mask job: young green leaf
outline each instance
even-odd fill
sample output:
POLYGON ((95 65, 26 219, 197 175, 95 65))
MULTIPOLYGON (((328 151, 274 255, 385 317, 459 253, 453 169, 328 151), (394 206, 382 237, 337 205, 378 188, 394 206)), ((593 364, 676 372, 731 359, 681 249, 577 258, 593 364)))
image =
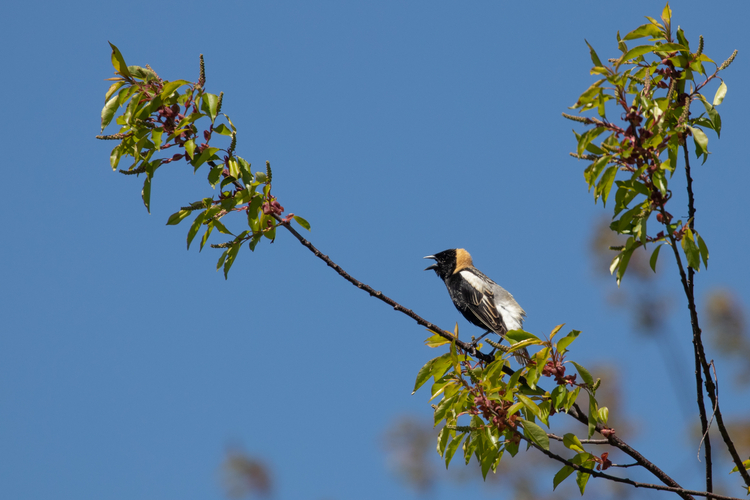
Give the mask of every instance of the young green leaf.
POLYGON ((180 210, 170 216, 168 220, 167 225, 177 225, 192 212, 189 210, 180 210))
POLYGON ((108 42, 112 49, 111 60, 114 68, 117 73, 126 78, 131 78, 128 68, 126 64, 122 55, 119 50, 115 45, 110 42, 108 42))
POLYGON ((659 253, 660 250, 663 245, 658 245, 654 250, 650 258, 649 264, 653 271, 654 272, 656 272, 656 265, 659 253))
POLYGON ((293 218, 297 223, 305 229, 309 231, 310 231, 310 225, 308 221, 301 217, 295 215, 293 218))
POLYGON ((593 378, 589 372, 584 367, 573 361, 570 361, 576 368, 581 377, 586 384, 593 387, 594 382, 593 378))
POLYGON ((713 106, 717 106, 721 104, 723 101, 725 97, 727 92, 727 88, 726 84, 722 81, 721 85, 720 85, 715 94, 713 101, 713 106))
POLYGON ((563 442, 564 446, 578 453, 585 453, 583 446, 578 437, 571 433, 566 433, 563 437, 563 442))
POLYGON ((555 490, 557 486, 561 483, 575 471, 571 466, 565 465, 556 473, 553 479, 553 490, 555 490))
POLYGON ((549 451, 549 438, 544 430, 538 425, 530 421, 522 419, 518 419, 523 423, 524 435, 529 439, 544 449, 549 451))

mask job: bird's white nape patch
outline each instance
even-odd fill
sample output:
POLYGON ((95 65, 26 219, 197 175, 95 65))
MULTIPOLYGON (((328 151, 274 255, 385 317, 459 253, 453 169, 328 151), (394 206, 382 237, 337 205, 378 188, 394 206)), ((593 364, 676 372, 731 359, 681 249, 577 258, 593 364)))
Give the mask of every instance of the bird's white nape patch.
POLYGON ((488 284, 483 280, 471 272, 469 271, 459 271, 460 276, 468 282, 472 287, 481 292, 488 287, 488 284))

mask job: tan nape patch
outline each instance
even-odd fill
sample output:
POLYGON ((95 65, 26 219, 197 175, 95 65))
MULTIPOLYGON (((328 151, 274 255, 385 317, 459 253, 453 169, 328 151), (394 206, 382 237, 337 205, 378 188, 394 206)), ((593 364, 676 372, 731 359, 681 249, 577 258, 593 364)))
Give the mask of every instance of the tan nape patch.
POLYGON ((464 249, 456 249, 456 266, 454 272, 454 274, 459 271, 468 267, 472 267, 473 265, 472 259, 469 253, 464 249))

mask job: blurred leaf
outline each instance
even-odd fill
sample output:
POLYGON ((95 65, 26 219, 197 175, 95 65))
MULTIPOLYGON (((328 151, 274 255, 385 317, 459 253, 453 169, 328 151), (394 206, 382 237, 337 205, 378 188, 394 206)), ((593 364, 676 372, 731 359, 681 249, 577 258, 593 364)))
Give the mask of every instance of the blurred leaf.
MULTIPOLYGON (((742 462, 743 467, 747 470, 750 470, 750 459, 749 459, 742 462)), ((736 465, 730 472, 730 474, 734 473, 739 471, 739 469, 736 465)))
POLYGON ((653 52, 657 48, 652 45, 643 45, 641 46, 637 46, 631 49, 620 58, 620 63, 633 59, 639 56, 653 52))

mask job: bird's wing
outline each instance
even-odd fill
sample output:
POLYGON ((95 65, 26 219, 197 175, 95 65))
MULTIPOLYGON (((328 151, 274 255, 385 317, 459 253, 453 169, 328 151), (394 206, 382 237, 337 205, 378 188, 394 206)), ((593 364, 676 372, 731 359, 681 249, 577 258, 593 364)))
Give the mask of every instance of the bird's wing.
POLYGON ((465 287, 465 296, 467 307, 479 321, 489 329, 500 335, 504 335, 507 330, 505 323, 495 304, 495 300, 494 293, 492 289, 493 282, 488 278, 479 276, 467 269, 460 271, 461 276, 472 286, 465 287))

